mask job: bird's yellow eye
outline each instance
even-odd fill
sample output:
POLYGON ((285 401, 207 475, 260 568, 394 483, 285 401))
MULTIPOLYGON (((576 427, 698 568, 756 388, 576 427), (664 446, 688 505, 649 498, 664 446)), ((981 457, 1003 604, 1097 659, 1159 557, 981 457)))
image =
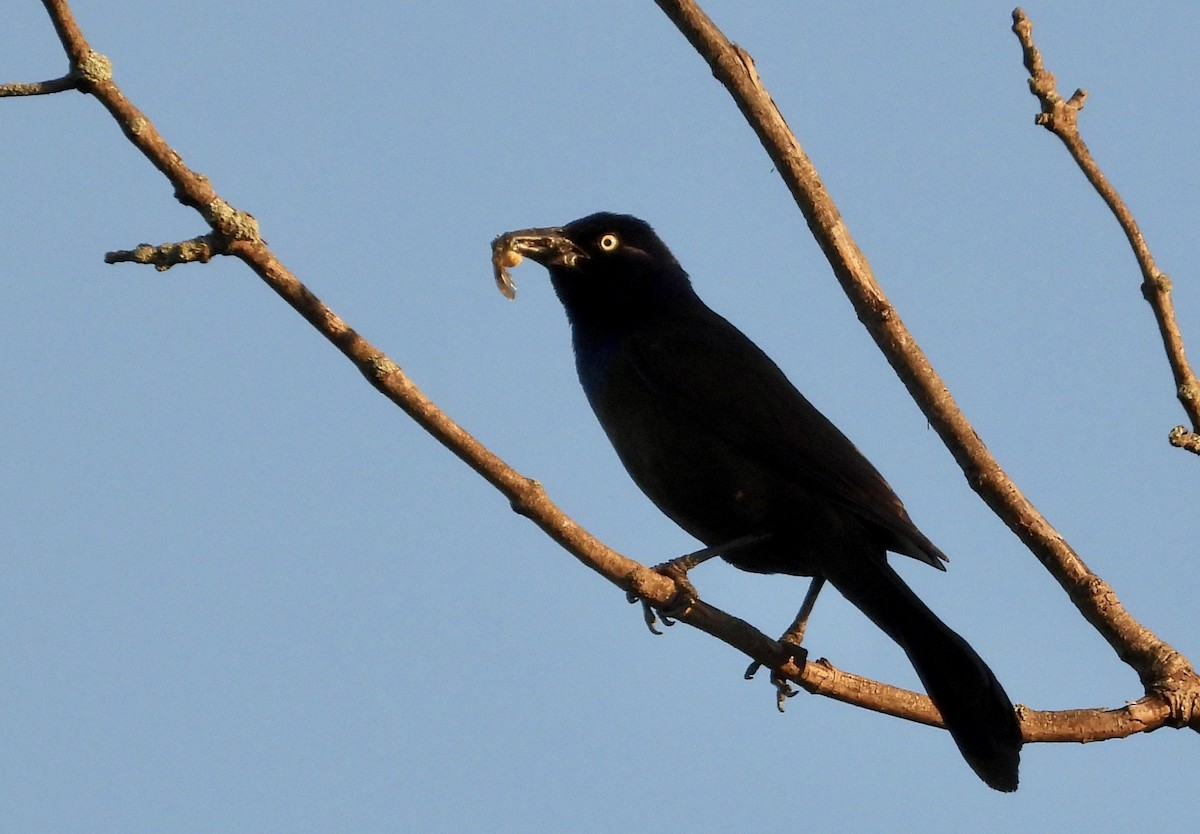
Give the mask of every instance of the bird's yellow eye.
POLYGON ((607 233, 599 238, 598 245, 602 252, 613 252, 619 247, 619 239, 614 233, 607 233))

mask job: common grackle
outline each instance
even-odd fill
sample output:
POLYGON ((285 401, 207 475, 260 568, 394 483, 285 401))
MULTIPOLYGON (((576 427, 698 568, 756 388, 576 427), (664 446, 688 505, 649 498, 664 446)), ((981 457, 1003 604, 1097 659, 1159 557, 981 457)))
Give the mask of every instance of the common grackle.
POLYGON ((990 669, 968 644, 938 618, 895 573, 885 558, 889 550, 941 568, 946 557, 919 531, 888 484, 856 447, 791 384, 775 363, 746 336, 703 303, 672 253, 645 222, 627 215, 597 213, 560 227, 509 232, 495 241, 499 279, 516 252, 544 265, 569 318, 579 379, 596 416, 631 477, 656 506, 689 533, 715 550, 734 542, 721 556, 746 571, 825 578, 905 651, 964 758, 984 782, 999 791, 1017 788, 1021 734, 1012 703, 990 669))

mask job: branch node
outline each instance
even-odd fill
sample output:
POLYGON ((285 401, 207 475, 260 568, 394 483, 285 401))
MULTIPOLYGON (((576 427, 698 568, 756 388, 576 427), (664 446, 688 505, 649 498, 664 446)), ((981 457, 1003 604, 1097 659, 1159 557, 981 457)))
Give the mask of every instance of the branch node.
POLYGON ((1200 677, 1189 667, 1153 684, 1148 693, 1162 699, 1169 705, 1170 713, 1164 724, 1175 728, 1192 727, 1200 729, 1200 677))
POLYGON ((389 357, 383 354, 377 354, 368 358, 365 363, 370 372, 370 376, 381 382, 390 376, 401 371, 401 368, 389 357))
POLYGON ((85 57, 73 68, 73 74, 89 85, 96 85, 111 80, 112 74, 112 63, 108 57, 95 51, 89 51, 85 57))
POLYGON ((1153 294, 1166 294, 1171 292, 1173 288, 1173 282, 1166 273, 1159 271, 1148 277, 1144 281, 1141 288, 1143 296, 1146 300, 1153 303, 1153 294))
POLYGON ((1200 456, 1200 434, 1189 431, 1182 425, 1177 425, 1169 434, 1168 439, 1171 445, 1196 454, 1200 456))
POLYGON ((206 206, 206 218, 212 225, 214 229, 230 241, 238 240, 256 242, 261 242, 261 237, 257 220, 251 214, 236 209, 222 199, 218 198, 206 206))
POLYGON ((1052 107, 1062 101, 1061 97, 1055 88, 1055 79, 1053 74, 1044 70, 1040 70, 1037 75, 1029 78, 1027 83, 1032 94, 1040 100, 1044 109, 1042 116, 1046 116, 1052 109, 1052 107))
POLYGON ((513 512, 517 514, 535 521, 537 514, 536 507, 547 499, 546 493, 540 482, 533 478, 524 477, 520 487, 514 489, 510 498, 510 506, 513 512))

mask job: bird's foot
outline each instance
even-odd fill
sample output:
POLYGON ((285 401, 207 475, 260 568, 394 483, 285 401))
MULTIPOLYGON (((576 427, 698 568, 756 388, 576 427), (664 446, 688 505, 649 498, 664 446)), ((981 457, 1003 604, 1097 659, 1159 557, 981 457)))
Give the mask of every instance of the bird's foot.
MULTIPOLYGON (((793 688, 788 680, 776 669, 771 669, 770 681, 776 690, 777 710, 782 713, 785 709, 785 703, 787 699, 795 696, 800 691, 793 688)), ((807 661, 807 650, 797 643, 788 640, 790 632, 779 641, 789 651, 788 660, 803 668, 807 661)), ((752 680, 763 665, 756 660, 748 666, 744 674, 745 680, 752 680)))
POLYGON ((627 599, 629 603, 641 602, 645 622, 649 630, 657 636, 663 633, 656 628, 656 622, 660 622, 668 628, 676 624, 673 618, 685 611, 699 599, 698 593, 687 576, 688 572, 704 559, 697 561, 696 554, 688 554, 652 567, 653 570, 672 580, 675 585, 675 592, 666 604, 656 607, 633 591, 627 593, 627 599))
POLYGON ((667 627, 673 626, 675 621, 672 617, 681 613, 700 599, 688 576, 688 572, 699 565, 717 556, 730 554, 761 543, 769 538, 770 534, 752 534, 718 545, 710 546, 656 565, 652 569, 675 582, 676 590, 670 601, 657 609, 634 591, 627 592, 628 603, 642 602, 645 623, 653 634, 662 635, 655 625, 656 621, 661 621, 667 627))
MULTIPOLYGON (((811 582, 799 612, 791 625, 778 641, 784 648, 789 650, 789 658, 802 667, 806 663, 807 651, 801 646, 809 617, 819 594, 825 583, 824 577, 816 575, 811 582)), ((777 706, 780 712, 784 712, 784 703, 787 698, 793 697, 796 693, 787 681, 776 670, 772 670, 771 681, 777 691, 777 706)), ((747 667, 744 678, 751 680, 763 664, 754 662, 747 667)))

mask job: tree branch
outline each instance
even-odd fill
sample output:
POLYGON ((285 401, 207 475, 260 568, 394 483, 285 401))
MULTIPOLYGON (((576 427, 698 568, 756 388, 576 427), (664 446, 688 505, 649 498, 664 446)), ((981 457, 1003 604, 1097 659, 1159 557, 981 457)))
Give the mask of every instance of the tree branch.
MULTIPOLYGON (((351 328, 293 275, 263 242, 253 217, 232 207, 217 195, 206 177, 187 168, 146 117, 126 99, 111 78, 107 59, 92 50, 76 25, 65 0, 43 0, 71 63, 73 87, 94 95, 113 116, 129 139, 171 181, 179 201, 199 211, 214 233, 192 241, 206 257, 219 253, 239 258, 359 369, 370 383, 503 494, 517 512, 531 519, 554 541, 612 583, 660 608, 673 604, 677 586, 670 579, 608 548, 568 517, 549 498, 539 484, 512 469, 430 401, 396 363, 351 328)), ((811 692, 926 724, 941 724, 936 710, 925 696, 839 671, 825 660, 799 665, 788 649, 744 621, 697 600, 673 616, 721 640, 811 692)), ((1028 740, 1085 740, 1117 737, 1177 722, 1179 713, 1156 695, 1118 711, 1084 710, 1045 713, 1021 708, 1022 727, 1028 740)), ((831 203, 808 200, 810 225, 833 230, 817 237, 828 251, 857 251, 831 203)), ((872 278, 862 291, 860 317, 902 343, 912 343, 906 332, 885 329, 889 321, 899 322, 872 278)), ((722 39, 730 72, 743 74, 760 94, 753 105, 782 124, 782 119, 757 80, 749 55, 722 39)), ((142 260, 162 268, 172 263, 203 258, 177 255, 174 244, 132 253, 109 253, 112 260, 142 260)), ((792 137, 785 153, 818 188, 819 180, 792 137)), ((908 373, 934 385, 937 402, 950 398, 921 356, 924 366, 908 373)), ((858 252, 858 266, 839 269, 839 278, 868 268, 858 252)), ((976 480, 992 484, 991 477, 980 474, 976 480)), ((768 144, 773 157, 785 152, 768 144)))
POLYGON ((73 76, 68 75, 60 78, 41 82, 16 82, 0 84, 0 97, 9 97, 43 95, 51 94, 79 88, 79 80, 73 76))
POLYGON ((174 265, 192 262, 207 263, 215 253, 226 251, 224 241, 215 234, 205 234, 187 241, 157 245, 141 244, 133 250, 120 250, 106 253, 104 260, 108 264, 129 262, 154 265, 158 271, 165 271, 174 265))
MULTIPOLYGON (((206 176, 187 168, 148 118, 126 99, 108 73, 76 73, 74 61, 107 68, 108 61, 93 51, 71 16, 69 6, 61 0, 46 0, 46 5, 73 66, 72 77, 82 78, 78 88, 93 95, 108 109, 132 143, 169 179, 180 202, 199 211, 214 232, 181 244, 143 245, 131 251, 107 253, 106 262, 144 262, 162 270, 173 264, 222 254, 239 258, 359 369, 377 390, 402 409, 426 431, 501 492, 518 513, 529 518, 553 540, 586 565, 626 592, 632 592, 659 609, 673 605, 677 592, 674 581, 608 548, 566 515, 548 497, 539 483, 516 472, 431 402, 394 361, 351 328, 279 261, 259 235, 256 220, 249 214, 235 209, 218 196, 206 176)), ((698 600, 675 615, 677 619, 702 630, 807 689, 895 715, 938 725, 939 716, 925 696, 874 682, 826 666, 801 668, 792 657, 792 651, 741 620, 698 600), (859 698, 857 692, 874 692, 873 699, 859 698)))
POLYGON ((877 282, 862 250, 857 246, 815 169, 765 88, 747 51, 728 40, 693 0, 655 0, 709 65, 715 77, 726 87, 776 166, 857 314, 930 423, 959 464, 972 488, 1024 543, 1063 588, 1077 608, 1114 649, 1120 658, 1137 671, 1149 696, 1163 699, 1175 723, 1200 727, 1200 679, 1186 659, 1134 619, 1118 600, 1112 588, 1087 568, 1086 564, 1010 479, 976 433, 877 282))
POLYGON ((1171 431, 1168 439, 1174 445, 1200 455, 1200 384, 1187 359, 1181 332, 1178 326, 1171 297, 1171 279, 1159 269, 1131 211, 1093 158, 1078 129, 1078 116, 1087 97, 1086 91, 1078 88, 1070 99, 1064 100, 1057 90, 1055 76, 1044 67, 1041 54, 1032 38, 1033 25, 1022 8, 1013 11, 1013 30, 1021 44, 1025 66, 1030 73, 1029 88, 1040 102, 1041 111, 1034 120, 1036 124, 1043 126, 1061 140, 1088 180, 1111 210, 1130 244, 1143 277, 1141 292, 1153 310, 1176 385, 1176 394, 1193 426, 1190 432, 1180 425, 1171 431))

